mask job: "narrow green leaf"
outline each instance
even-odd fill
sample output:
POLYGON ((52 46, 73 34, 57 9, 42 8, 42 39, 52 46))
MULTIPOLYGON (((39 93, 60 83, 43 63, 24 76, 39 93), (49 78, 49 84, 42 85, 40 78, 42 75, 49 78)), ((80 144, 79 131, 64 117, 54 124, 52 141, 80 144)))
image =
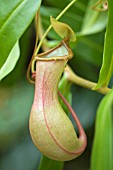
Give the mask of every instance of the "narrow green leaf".
POLYGON ((8 0, 0 0, 0 68, 2 67, 6 60, 10 52, 14 45, 21 36, 26 29, 28 27, 41 3, 41 0, 14 0, 16 1, 8 0))
POLYGON ((103 30, 104 29, 105 29, 107 22, 107 12, 100 12, 92 9, 93 5, 98 1, 96 0, 90 0, 88 5, 87 8, 85 16, 83 22, 81 32, 80 31, 79 35, 85 35, 94 34, 99 32, 103 30))
POLYGON ((0 81, 13 70, 18 60, 20 55, 19 43, 17 40, 17 42, 12 49, 7 59, 4 64, 0 70, 0 81))
POLYGON ((64 163, 60 161, 58 161, 52 160, 43 155, 41 159, 40 165, 38 169, 39 170, 62 170, 63 168, 64 163))
POLYGON ((107 86, 109 83, 111 77, 113 73, 113 33, 112 35, 113 29, 113 8, 112 10, 113 4, 113 0, 108 0, 108 4, 109 8, 108 13, 108 23, 105 36, 104 50, 103 57, 103 61, 99 76, 99 78, 97 86, 94 88, 97 89, 103 86, 107 86))
POLYGON ((113 122, 112 118, 113 112, 113 89, 109 94, 105 96, 100 104, 100 105, 97 112, 96 122, 95 133, 93 146, 91 162, 91 170, 112 170, 113 168, 113 157, 112 153, 113 149, 113 122))
POLYGON ((54 29, 59 36, 64 39, 65 38, 69 38, 69 40, 73 42, 76 41, 76 37, 74 32, 67 24, 60 22, 55 19, 51 17, 51 19, 50 17, 51 23, 54 29))

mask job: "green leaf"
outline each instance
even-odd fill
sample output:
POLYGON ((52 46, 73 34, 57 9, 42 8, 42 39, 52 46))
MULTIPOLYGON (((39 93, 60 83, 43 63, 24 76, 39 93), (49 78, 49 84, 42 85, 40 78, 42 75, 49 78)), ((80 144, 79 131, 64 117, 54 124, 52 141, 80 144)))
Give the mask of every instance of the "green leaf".
POLYGON ((101 102, 97 112, 96 122, 95 133, 93 146, 91 162, 91 170, 112 170, 113 168, 113 157, 112 153, 113 149, 113 128, 112 130, 113 123, 112 119, 113 111, 113 89, 109 94, 105 96, 101 102))
POLYGON ((17 40, 17 42, 12 49, 7 59, 4 64, 0 70, 0 80, 1 80, 13 70, 18 60, 20 55, 19 43, 17 40))
POLYGON ((64 39, 65 38, 69 38, 69 41, 73 41, 72 42, 76 41, 76 37, 74 32, 67 24, 60 22, 55 19, 51 17, 51 19, 50 17, 51 23, 54 29, 59 36, 64 39))
POLYGON ((40 165, 38 169, 39 170, 62 170, 63 168, 64 163, 60 161, 58 161, 52 160, 43 155, 41 160, 40 165))
POLYGON ((103 59, 102 66, 100 71, 98 83, 96 87, 94 88, 97 89, 103 86, 107 86, 109 83, 111 77, 113 73, 113 33, 112 35, 113 29, 113 12, 112 5, 113 7, 113 2, 112 0, 108 0, 108 4, 109 8, 108 13, 108 23, 105 36, 104 51, 103 55, 103 59))
POLYGON ((0 0, 0 68, 2 67, 6 60, 11 50, 17 41, 21 36, 24 32, 31 22, 36 12, 40 5, 41 1, 42 0, 35 0, 29 1, 31 0, 14 0, 16 1, 8 0, 0 0))
POLYGON ((92 9, 93 5, 98 1, 96 0, 90 0, 88 5, 87 8, 85 16, 83 20, 82 28, 80 33, 78 34, 81 35, 85 35, 94 34, 99 32, 105 29, 107 22, 107 12, 100 12, 92 9))

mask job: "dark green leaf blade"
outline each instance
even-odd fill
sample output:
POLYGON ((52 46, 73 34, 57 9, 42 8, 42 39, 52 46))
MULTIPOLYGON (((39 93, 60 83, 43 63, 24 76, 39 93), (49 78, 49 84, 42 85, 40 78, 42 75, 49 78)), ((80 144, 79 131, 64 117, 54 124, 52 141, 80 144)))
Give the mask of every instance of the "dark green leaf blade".
POLYGON ((21 36, 26 29, 29 25, 33 18, 41 3, 41 0, 31 0, 33 1, 27 0, 15 0, 14 4, 12 0, 4 0, 6 1, 0 0, 0 69, 6 60, 10 52, 14 45, 21 36))
POLYGON ((63 168, 64 163, 60 161, 56 161, 48 158, 46 156, 42 155, 42 156, 39 168, 37 169, 40 170, 62 170, 63 168))
POLYGON ((112 153, 113 147, 113 130, 112 128, 113 124, 112 120, 113 108, 113 89, 109 94, 104 97, 101 103, 97 112, 96 124, 94 140, 93 148, 92 152, 91 165, 91 170, 101 170, 99 169, 106 170, 112 170, 113 168, 113 157, 112 153))
POLYGON ((103 61, 99 76, 99 78, 97 86, 94 88, 97 89, 103 86, 107 86, 109 83, 111 77, 113 73, 113 33, 112 35, 113 29, 113 12, 112 5, 113 7, 113 2, 112 0, 108 0, 108 4, 109 8, 108 13, 108 23, 106 32, 105 37, 104 50, 103 57, 103 61))

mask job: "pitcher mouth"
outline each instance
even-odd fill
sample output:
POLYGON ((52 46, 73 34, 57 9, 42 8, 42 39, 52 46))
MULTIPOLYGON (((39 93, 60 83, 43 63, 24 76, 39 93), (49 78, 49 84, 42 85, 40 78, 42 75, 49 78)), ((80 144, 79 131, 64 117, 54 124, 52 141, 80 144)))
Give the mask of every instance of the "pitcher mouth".
POLYGON ((73 56, 72 50, 71 49, 68 45, 68 42, 65 40, 63 40, 59 45, 53 48, 46 52, 44 52, 35 56, 34 61, 34 62, 39 61, 49 61, 64 60, 68 60, 72 58, 73 56), (62 52, 61 50, 62 47, 62 52))
POLYGON ((34 84, 35 83, 34 79, 36 70, 35 67, 36 69, 36 62, 40 61, 44 62, 55 61, 65 61, 63 60, 67 61, 73 57, 73 53, 71 49, 68 44, 68 39, 64 39, 60 44, 46 52, 44 52, 35 56, 33 56, 33 60, 32 58, 28 67, 27 74, 27 78, 29 82, 34 84), (63 48, 63 52, 62 49, 60 52, 59 49, 63 48), (31 77, 30 75, 30 71, 32 75, 31 77))

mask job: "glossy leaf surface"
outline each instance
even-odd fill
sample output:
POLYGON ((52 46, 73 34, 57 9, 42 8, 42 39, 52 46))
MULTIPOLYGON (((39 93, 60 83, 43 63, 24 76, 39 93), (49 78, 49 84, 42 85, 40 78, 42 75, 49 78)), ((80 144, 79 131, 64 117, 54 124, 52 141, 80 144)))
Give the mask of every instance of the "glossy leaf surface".
POLYGON ((41 0, 20 0, 14 0, 16 1, 8 0, 4 0, 6 1, 0 0, 0 68, 2 67, 6 60, 10 52, 14 45, 24 32, 32 20, 34 16, 40 5, 41 1, 41 0))

